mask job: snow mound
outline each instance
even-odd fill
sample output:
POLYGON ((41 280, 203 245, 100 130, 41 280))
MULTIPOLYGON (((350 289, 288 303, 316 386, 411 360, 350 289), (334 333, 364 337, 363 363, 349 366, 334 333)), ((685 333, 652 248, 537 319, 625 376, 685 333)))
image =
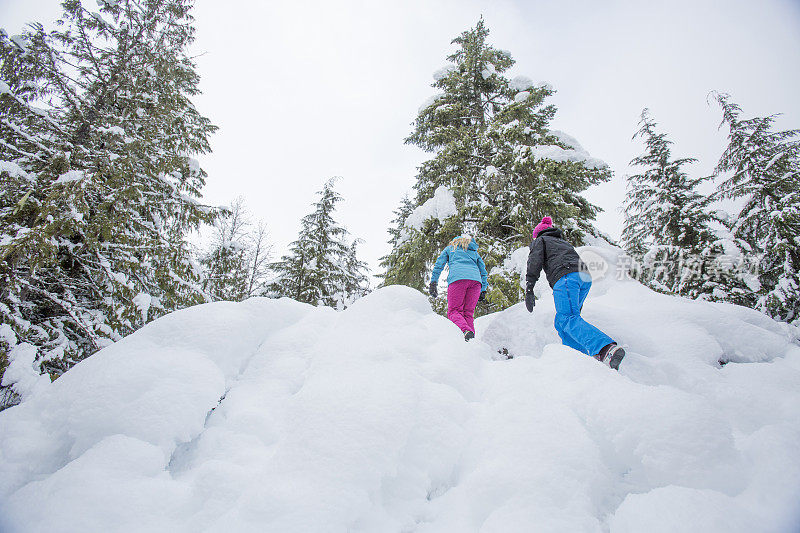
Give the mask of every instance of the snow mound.
POLYGON ((594 287, 584 306, 585 317, 628 346, 630 353, 617 373, 586 356, 561 345, 552 326, 554 310, 546 282, 537 285, 538 302, 532 315, 521 304, 478 320, 478 340, 466 344, 456 326, 432 311, 425 295, 401 285, 379 289, 341 312, 300 304, 287 299, 205 304, 165 316, 75 366, 55 382, 36 389, 25 402, 0 413, 0 521, 1 531, 278 531, 283 532, 468 531, 796 531, 800 521, 800 348, 791 340, 797 331, 744 308, 685 300, 653 293, 634 281, 615 279, 616 249, 590 246, 579 249, 580 255, 608 265, 595 271, 594 287), (502 348, 516 357, 500 361, 502 348))

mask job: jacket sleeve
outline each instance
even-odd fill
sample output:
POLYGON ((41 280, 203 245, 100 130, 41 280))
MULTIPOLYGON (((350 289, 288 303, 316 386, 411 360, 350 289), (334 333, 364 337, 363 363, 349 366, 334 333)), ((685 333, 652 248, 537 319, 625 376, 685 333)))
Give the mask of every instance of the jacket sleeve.
POLYGON ((544 251, 542 238, 536 238, 531 245, 527 265, 526 281, 535 285, 539 278, 541 270, 544 264, 544 251))
POLYGON ((438 281, 443 269, 449 258, 447 247, 441 253, 438 258, 434 266, 431 277, 431 283, 438 283, 438 281))
POLYGON ((478 257, 477 263, 480 273, 481 277, 482 291, 486 291, 488 287, 488 278, 486 269, 485 264, 479 254, 478 257))

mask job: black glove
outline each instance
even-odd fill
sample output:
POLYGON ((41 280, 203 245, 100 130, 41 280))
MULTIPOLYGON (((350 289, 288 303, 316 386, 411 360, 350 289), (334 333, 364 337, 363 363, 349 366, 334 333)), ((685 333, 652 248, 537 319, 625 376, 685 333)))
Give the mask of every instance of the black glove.
POLYGON ((529 283, 527 286, 525 294, 525 304, 528 311, 532 312, 535 305, 535 296, 533 290, 533 284, 529 283))
POLYGON ((484 301, 486 296, 486 292, 484 289, 480 294, 478 300, 479 301, 484 301))
POLYGON ((429 286, 429 292, 431 296, 435 298, 438 296, 438 292, 437 283, 435 282, 431 282, 429 286))

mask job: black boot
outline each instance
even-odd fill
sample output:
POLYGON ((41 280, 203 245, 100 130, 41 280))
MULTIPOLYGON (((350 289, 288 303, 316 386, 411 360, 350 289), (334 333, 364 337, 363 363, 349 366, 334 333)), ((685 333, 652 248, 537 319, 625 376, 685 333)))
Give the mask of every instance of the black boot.
POLYGON ((469 331, 469 330, 464 333, 465 342, 466 340, 467 342, 475 337, 475 335, 473 331, 469 331))
POLYGON ((602 348, 600 352, 596 355, 594 357, 605 364, 614 369, 618 370, 620 364, 625 355, 625 350, 617 345, 616 343, 610 343, 602 348))

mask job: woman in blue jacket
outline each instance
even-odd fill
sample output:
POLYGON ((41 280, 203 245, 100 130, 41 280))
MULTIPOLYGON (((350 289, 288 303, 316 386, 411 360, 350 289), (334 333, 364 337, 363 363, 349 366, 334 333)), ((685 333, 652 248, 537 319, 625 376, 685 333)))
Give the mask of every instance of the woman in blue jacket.
POLYGON ((448 302, 448 318, 460 328, 468 341, 475 337, 474 312, 478 301, 484 299, 487 288, 487 274, 484 262, 477 251, 478 246, 475 240, 470 236, 459 236, 452 240, 439 256, 433 269, 429 288, 431 296, 436 297, 438 293, 437 287, 438 281, 445 264, 449 265, 447 298, 448 302))

